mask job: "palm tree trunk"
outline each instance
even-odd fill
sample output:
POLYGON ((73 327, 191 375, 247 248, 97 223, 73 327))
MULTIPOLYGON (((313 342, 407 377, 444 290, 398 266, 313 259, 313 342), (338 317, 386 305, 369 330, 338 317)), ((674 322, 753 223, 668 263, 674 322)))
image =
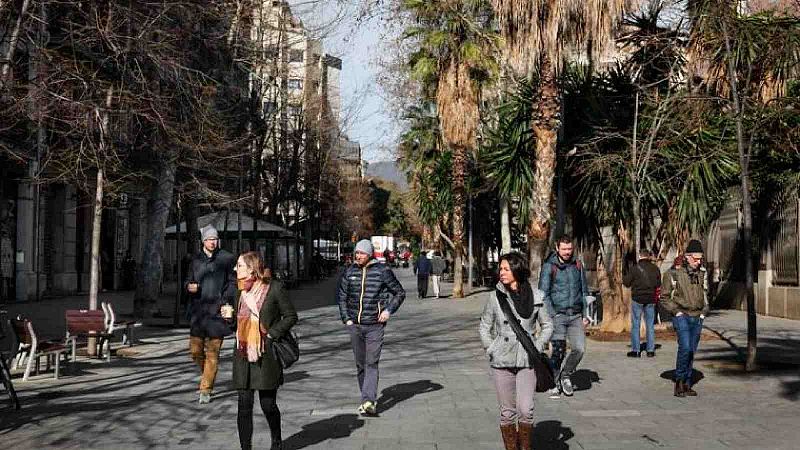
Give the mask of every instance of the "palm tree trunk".
POLYGON ((502 198, 500 199, 501 221, 501 254, 508 254, 511 250, 511 233, 510 224, 509 203, 507 199, 502 198))
MULTIPOLYGON (((622 278, 622 269, 625 253, 628 248, 627 230, 622 227, 617 232, 613 267, 603 292, 603 320, 600 328, 602 332, 621 333, 630 330, 630 298, 627 298, 623 289, 622 278)), ((601 290, 604 286, 601 283, 601 290)))
POLYGON ((559 126, 561 103, 555 68, 547 57, 542 57, 540 85, 536 107, 537 114, 531 126, 536 140, 535 161, 534 191, 532 197, 532 214, 528 230, 528 248, 529 266, 531 270, 531 282, 538 282, 542 262, 549 238, 554 176, 555 177, 557 137, 559 126))
POLYGON ((467 159, 467 153, 465 147, 458 145, 453 145, 453 230, 452 239, 454 246, 454 259, 453 284, 454 282, 452 298, 464 298, 463 281, 463 272, 462 267, 463 263, 464 235, 464 215, 466 199, 465 182, 467 159))

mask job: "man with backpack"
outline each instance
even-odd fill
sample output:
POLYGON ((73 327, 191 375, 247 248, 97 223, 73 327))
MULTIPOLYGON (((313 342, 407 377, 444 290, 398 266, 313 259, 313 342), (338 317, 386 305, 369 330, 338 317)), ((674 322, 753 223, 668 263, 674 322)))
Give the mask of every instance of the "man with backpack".
POLYGON ((703 255, 702 244, 697 240, 691 240, 684 255, 685 263, 679 268, 665 272, 662 282, 661 302, 665 310, 673 314, 672 322, 677 337, 678 347, 674 380, 674 393, 675 397, 697 396, 697 392, 692 389, 693 367, 694 356, 698 348, 704 320, 709 310, 707 295, 708 285, 707 272, 702 265, 703 255))
POLYGON ((654 328, 656 295, 657 290, 661 285, 661 274, 659 269, 652 261, 652 252, 643 248, 639 253, 638 263, 628 268, 623 277, 623 284, 631 289, 632 298, 631 307, 631 351, 627 352, 627 357, 641 357, 640 342, 640 330, 641 316, 645 315, 646 340, 646 353, 648 357, 655 357, 655 332, 654 328))
POLYGON ((570 377, 583 357, 585 349, 585 327, 589 324, 587 300, 588 290, 585 272, 581 262, 573 256, 574 246, 571 236, 564 235, 558 239, 555 252, 543 264, 539 281, 539 288, 544 294, 544 299, 553 320, 554 330, 551 340, 552 346, 551 364, 557 380, 557 386, 549 392, 551 398, 558 398, 561 393, 572 397, 574 390, 570 377), (567 338, 572 349, 564 362, 567 338))

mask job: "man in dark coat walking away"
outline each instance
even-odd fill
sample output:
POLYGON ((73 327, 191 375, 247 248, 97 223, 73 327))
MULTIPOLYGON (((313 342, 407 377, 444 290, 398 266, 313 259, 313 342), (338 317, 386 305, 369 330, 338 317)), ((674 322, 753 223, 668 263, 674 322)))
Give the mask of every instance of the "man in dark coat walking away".
POLYGON ((661 274, 659 269, 652 261, 652 254, 649 250, 643 249, 639 253, 639 259, 637 264, 627 268, 626 272, 623 276, 623 284, 631 289, 632 298, 631 307, 631 351, 627 353, 628 357, 640 357, 640 329, 641 317, 644 313, 646 333, 646 352, 648 357, 655 357, 655 332, 654 328, 655 316, 656 291, 661 285, 661 274))
POLYGON ((414 267, 414 271, 417 276, 417 288, 418 298, 423 299, 427 296, 429 277, 432 271, 432 266, 431 261, 427 256, 425 251, 421 250, 414 267))
POLYGON ((384 339, 384 328, 389 319, 398 309, 405 299, 405 291, 390 268, 377 260, 372 259, 373 249, 370 240, 361 240, 356 244, 354 257, 355 262, 344 271, 339 281, 336 297, 341 319, 350 334, 357 370, 359 387, 361 392, 361 403, 357 411, 363 415, 374 415, 377 411, 377 394, 379 374, 378 367, 384 339))
POLYGON ((219 240, 217 230, 211 225, 202 230, 203 249, 192 260, 186 283, 186 289, 190 296, 190 351, 192 358, 200 369, 202 374, 199 389, 200 394, 199 401, 202 405, 210 402, 218 366, 219 353, 224 337, 232 332, 231 328, 221 316, 221 307, 225 304, 233 305, 236 291, 236 279, 234 274, 235 258, 231 253, 219 248, 219 240))

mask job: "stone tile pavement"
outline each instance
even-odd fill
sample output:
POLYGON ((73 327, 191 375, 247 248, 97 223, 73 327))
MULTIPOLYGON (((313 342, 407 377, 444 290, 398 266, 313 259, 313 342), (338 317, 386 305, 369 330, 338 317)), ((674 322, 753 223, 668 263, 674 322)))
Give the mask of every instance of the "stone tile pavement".
MULTIPOLYGON (((500 449, 495 395, 477 333, 478 318, 487 294, 479 292, 464 300, 416 300, 413 273, 402 269, 397 272, 410 295, 400 312, 389 323, 381 366, 379 418, 361 418, 354 413, 359 398, 349 342, 332 301, 335 279, 290 291, 300 312, 301 361, 287 373, 287 382, 278 392, 287 449, 500 449)), ((746 377, 727 363, 736 357, 735 346, 743 344, 744 314, 728 310, 708 317, 706 325, 726 339, 702 342, 696 366, 705 376, 697 386, 699 398, 673 398, 669 372, 674 366, 675 342, 662 342, 656 358, 627 359, 625 342, 588 342, 588 353, 574 378, 577 390, 574 397, 554 400, 538 393, 535 437, 538 449, 792 449, 800 447, 800 429, 797 425, 800 373, 794 359, 800 336, 800 322, 760 318, 765 358, 764 371, 746 377)), ((156 448, 193 449, 238 449, 236 429, 236 394, 230 388, 232 340, 226 340, 215 396, 211 405, 196 404, 198 375, 188 356, 186 329, 148 327, 141 332, 143 344, 109 363, 82 358, 58 381, 44 374, 25 384, 16 379, 24 410, 0 409, 0 441, 19 449, 133 449, 156 448)), ((269 432, 265 421, 256 408, 254 442, 257 448, 268 448, 269 432)), ((50 305, 40 314, 57 316, 50 305)))

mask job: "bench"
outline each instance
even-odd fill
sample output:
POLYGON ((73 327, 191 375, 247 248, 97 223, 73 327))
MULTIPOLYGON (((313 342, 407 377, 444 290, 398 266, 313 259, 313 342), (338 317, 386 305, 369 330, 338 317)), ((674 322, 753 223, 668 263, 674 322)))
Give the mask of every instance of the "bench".
POLYGON ((40 364, 40 360, 43 355, 46 359, 46 370, 50 369, 51 358, 54 362, 54 378, 58 380, 60 364, 60 355, 66 355, 68 349, 65 343, 51 340, 43 341, 39 339, 30 320, 19 317, 11 321, 14 332, 19 343, 19 347, 16 366, 19 367, 23 361, 27 360, 23 377, 23 381, 28 381, 34 361, 36 365, 35 370, 36 374, 39 374, 40 364))
POLYGON ((134 343, 134 329, 142 326, 142 323, 132 320, 118 320, 118 316, 116 315, 112 305, 110 302, 101 302, 101 306, 106 315, 106 328, 108 333, 113 335, 116 330, 123 330, 122 341, 122 345, 126 344, 131 347, 134 343))
MULTIPOLYGON (((104 346, 109 343, 113 335, 108 332, 106 314, 100 310, 66 310, 65 314, 66 324, 66 339, 67 343, 71 343, 72 349, 72 360, 74 361, 76 356, 77 342, 77 338, 82 337, 89 338, 96 338, 96 352, 98 357, 102 357, 102 351, 104 346)), ((110 362, 111 353, 109 344, 106 354, 106 359, 110 362)))

